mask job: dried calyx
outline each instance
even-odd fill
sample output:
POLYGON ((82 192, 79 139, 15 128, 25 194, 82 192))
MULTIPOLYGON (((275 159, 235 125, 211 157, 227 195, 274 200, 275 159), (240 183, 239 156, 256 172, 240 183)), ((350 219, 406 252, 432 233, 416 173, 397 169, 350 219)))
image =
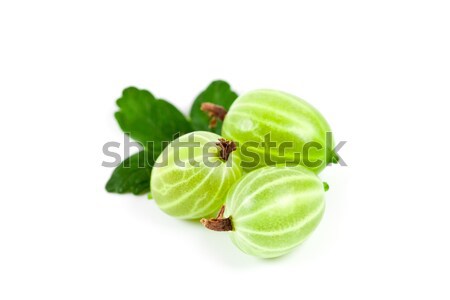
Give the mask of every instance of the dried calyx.
POLYGON ((213 103, 206 102, 201 104, 201 110, 207 113, 210 118, 210 122, 209 127, 211 128, 215 128, 217 124, 217 120, 219 120, 223 121, 227 113, 227 110, 223 107, 219 105, 217 105, 213 103))
POLYGON ((220 152, 219 153, 222 160, 227 161, 231 153, 236 150, 236 145, 233 141, 229 141, 223 138, 220 138, 216 144, 220 148, 220 152))
POLYGON ((211 230, 218 231, 232 231, 233 229, 231 219, 230 217, 226 218, 223 218, 224 211, 226 206, 222 206, 217 217, 216 218, 208 219, 203 218, 200 221, 205 227, 211 230))

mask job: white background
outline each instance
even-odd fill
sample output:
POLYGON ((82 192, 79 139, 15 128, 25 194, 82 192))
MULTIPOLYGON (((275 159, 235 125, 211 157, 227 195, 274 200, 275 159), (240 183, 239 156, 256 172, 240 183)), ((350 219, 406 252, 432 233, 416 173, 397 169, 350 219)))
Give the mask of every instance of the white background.
POLYGON ((0 299, 6 299, 267 299, 450 299, 450 269, 449 122, 450 78, 449 9, 447 1, 190 1, 2 1, 0 5, 0 126, 1 130, 0 259, 0 299), (338 140, 348 141, 340 153, 349 167, 330 167, 320 175, 330 184, 325 215, 317 231, 297 250, 281 259, 261 260, 242 254, 224 234, 204 230, 199 224, 169 218, 144 196, 108 194, 103 188, 113 169, 100 167, 103 160, 102 145, 109 141, 122 141, 122 134, 113 117, 115 102, 123 88, 131 85, 148 89, 157 96, 170 100, 186 114, 194 97, 214 79, 226 79, 239 94, 257 88, 274 88, 293 93, 309 101, 327 117, 338 140))

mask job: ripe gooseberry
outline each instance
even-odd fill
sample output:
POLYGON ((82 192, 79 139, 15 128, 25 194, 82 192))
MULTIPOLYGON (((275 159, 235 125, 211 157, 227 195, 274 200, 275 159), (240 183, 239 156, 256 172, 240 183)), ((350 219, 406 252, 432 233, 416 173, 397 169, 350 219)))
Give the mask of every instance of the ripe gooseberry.
POLYGON ((218 210, 223 203, 228 189, 241 177, 240 160, 237 152, 233 152, 236 148, 234 142, 225 140, 218 135, 210 132, 197 131, 182 136, 170 143, 156 160, 151 176, 151 192, 153 198, 161 210, 172 216, 185 219, 198 219, 206 216, 210 216, 218 210))
POLYGON ((225 205, 221 210, 218 217, 213 219, 201 219, 202 224, 209 229, 219 231, 229 231, 231 239, 236 246, 244 252, 251 255, 264 258, 278 257, 287 253, 306 239, 318 225, 323 215, 325 206, 324 193, 327 186, 311 171, 301 166, 289 167, 281 165, 260 168, 243 176, 228 192, 225 205))
POLYGON ((334 144, 331 134, 327 141, 327 133, 331 133, 330 127, 320 112, 305 101, 292 95, 279 91, 266 89, 252 91, 242 95, 235 100, 226 114, 211 103, 204 104, 202 108, 211 116, 213 121, 217 118, 223 119, 222 136, 239 143, 243 168, 248 172, 260 167, 282 163, 301 164, 318 174, 328 163, 338 161, 338 156, 333 152, 334 144))

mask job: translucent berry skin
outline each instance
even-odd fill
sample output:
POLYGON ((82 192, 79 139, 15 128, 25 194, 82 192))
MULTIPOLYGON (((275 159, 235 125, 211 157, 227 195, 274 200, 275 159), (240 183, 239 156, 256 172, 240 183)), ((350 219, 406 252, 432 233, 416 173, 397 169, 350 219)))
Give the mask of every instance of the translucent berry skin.
POLYGON ((283 92, 272 90, 255 90, 242 95, 236 99, 230 108, 224 120, 221 134, 226 138, 239 142, 243 166, 246 171, 250 171, 268 165, 283 163, 301 164, 318 174, 327 164, 333 161, 333 155, 334 142, 326 143, 327 132, 331 132, 330 126, 321 114, 313 107, 305 101, 297 97, 283 92), (270 134, 270 140, 275 143, 276 147, 269 150, 261 143, 265 141, 266 134, 270 134), (244 142, 249 146, 248 151, 254 152, 258 155, 259 161, 255 163, 245 152, 244 142), (278 150, 285 141, 293 144, 285 148, 284 155, 278 150), (308 160, 305 159, 304 151, 308 149, 304 145, 315 143, 309 149, 308 160), (252 145, 248 142, 257 142, 259 146, 252 145))
POLYGON ((244 252, 251 255, 264 258, 278 257, 287 253, 300 244, 310 235, 319 224, 325 209, 324 194, 324 186, 321 180, 312 172, 301 166, 291 167, 279 166, 261 168, 244 176, 232 187, 227 196, 224 217, 231 219, 233 230, 229 232, 231 239, 236 246, 244 252))
POLYGON ((226 162, 220 156, 220 148, 215 145, 222 136, 209 132, 197 131, 182 136, 168 145, 156 161, 152 172, 150 185, 152 197, 162 211, 174 217, 185 219, 197 219, 215 214, 223 204, 228 190, 241 176, 240 159, 237 151, 232 152, 226 162), (181 142, 197 143, 196 147, 174 147, 181 142), (206 144, 210 145, 208 158, 205 158, 204 148, 206 144), (184 167, 175 161, 178 156, 178 161, 184 164, 184 167), (199 166, 194 165, 193 160, 197 161, 199 166), (215 166, 209 166, 212 162, 215 166))

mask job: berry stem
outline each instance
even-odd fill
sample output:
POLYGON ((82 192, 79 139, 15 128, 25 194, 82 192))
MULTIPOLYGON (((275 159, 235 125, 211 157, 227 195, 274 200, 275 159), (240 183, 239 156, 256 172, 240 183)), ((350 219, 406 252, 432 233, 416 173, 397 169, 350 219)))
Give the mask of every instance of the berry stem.
POLYGON ((227 110, 223 107, 219 105, 217 105, 213 103, 205 102, 206 103, 202 103, 200 109, 203 111, 207 113, 210 118, 210 122, 209 127, 211 128, 215 128, 217 124, 217 120, 219 120, 223 121, 227 113, 227 110))
POLYGON ((217 217, 216 218, 208 219, 203 218, 200 221, 205 227, 211 230, 218 231, 232 231, 233 229, 231 219, 230 217, 227 218, 223 218, 224 211, 225 209, 225 205, 223 205, 220 210, 217 217))
POLYGON ((236 144, 232 141, 228 141, 223 138, 220 138, 216 144, 216 145, 220 147, 220 157, 225 161, 227 161, 231 153, 237 149, 236 144))

